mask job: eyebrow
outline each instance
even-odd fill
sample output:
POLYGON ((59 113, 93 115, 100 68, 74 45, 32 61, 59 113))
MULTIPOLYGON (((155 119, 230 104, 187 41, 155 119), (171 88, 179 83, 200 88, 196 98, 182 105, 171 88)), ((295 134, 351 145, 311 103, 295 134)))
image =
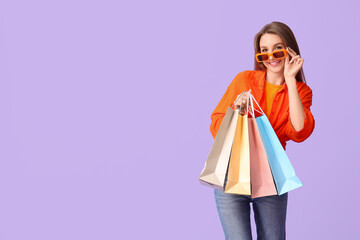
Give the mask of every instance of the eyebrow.
MULTIPOLYGON (((281 43, 277 43, 273 45, 275 46, 280 44, 281 45, 285 45, 281 43)), ((260 46, 260 48, 266 48, 266 46, 260 46)))

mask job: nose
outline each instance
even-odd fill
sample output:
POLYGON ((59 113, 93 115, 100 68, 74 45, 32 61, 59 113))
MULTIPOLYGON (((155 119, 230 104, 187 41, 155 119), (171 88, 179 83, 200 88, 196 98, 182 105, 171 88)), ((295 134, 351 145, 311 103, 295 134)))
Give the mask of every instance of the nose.
POLYGON ((271 51, 270 55, 271 54, 269 58, 269 60, 274 60, 272 53, 271 51))

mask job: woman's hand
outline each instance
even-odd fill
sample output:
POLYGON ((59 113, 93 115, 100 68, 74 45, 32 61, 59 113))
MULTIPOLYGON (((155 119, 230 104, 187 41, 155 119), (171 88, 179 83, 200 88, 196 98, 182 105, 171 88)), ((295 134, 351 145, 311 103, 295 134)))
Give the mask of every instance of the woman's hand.
POLYGON ((284 73, 285 81, 287 81, 287 79, 294 79, 296 75, 302 67, 304 60, 303 58, 302 58, 295 52, 289 47, 287 47, 287 54, 288 52, 285 62, 284 73), (289 59, 290 59, 289 54, 292 58, 290 62, 289 59))
POLYGON ((251 88, 250 90, 244 93, 242 97, 241 98, 239 94, 237 97, 237 101, 236 99, 234 103, 235 109, 236 109, 240 108, 240 112, 243 113, 244 113, 244 110, 246 107, 247 102, 249 98, 249 93, 251 93, 251 88))

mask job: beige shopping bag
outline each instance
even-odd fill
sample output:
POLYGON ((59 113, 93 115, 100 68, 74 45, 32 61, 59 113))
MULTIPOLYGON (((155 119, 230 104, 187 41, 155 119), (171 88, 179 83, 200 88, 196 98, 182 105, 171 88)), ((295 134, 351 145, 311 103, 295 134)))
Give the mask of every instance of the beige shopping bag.
POLYGON ((215 138, 212 147, 208 156, 204 167, 200 175, 199 179, 201 183, 206 185, 217 189, 224 190, 224 183, 229 161, 229 159, 233 142, 237 120, 239 115, 239 110, 233 110, 230 106, 225 115, 221 125, 215 138))

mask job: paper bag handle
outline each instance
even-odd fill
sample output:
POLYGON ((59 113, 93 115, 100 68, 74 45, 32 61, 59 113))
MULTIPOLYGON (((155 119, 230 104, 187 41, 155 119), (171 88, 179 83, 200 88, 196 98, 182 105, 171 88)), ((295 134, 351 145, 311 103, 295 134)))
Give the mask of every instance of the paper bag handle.
POLYGON ((250 94, 250 99, 252 110, 252 116, 255 117, 254 110, 261 114, 266 115, 263 111, 262 109, 252 94, 250 94), (253 99, 258 107, 259 107, 260 111, 259 111, 256 109, 255 108, 253 104, 253 99))

